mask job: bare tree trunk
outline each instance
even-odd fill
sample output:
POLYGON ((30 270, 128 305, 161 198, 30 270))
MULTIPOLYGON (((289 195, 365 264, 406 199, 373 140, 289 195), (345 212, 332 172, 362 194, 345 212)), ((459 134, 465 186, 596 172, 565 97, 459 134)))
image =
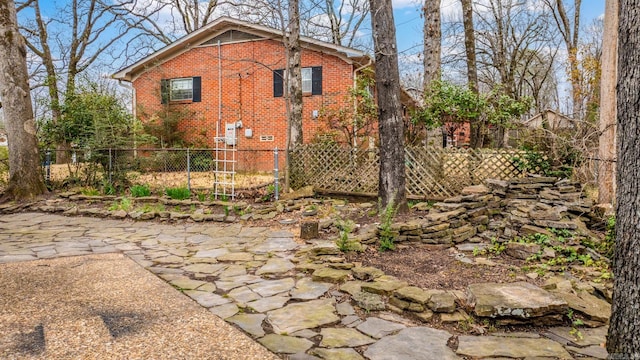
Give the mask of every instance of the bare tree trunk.
POLYGON ((424 38, 423 61, 424 66, 423 85, 425 95, 430 88, 433 81, 440 79, 441 53, 441 35, 440 8, 441 0, 425 0, 423 9, 424 23, 423 34, 424 38))
POLYGON ((37 143, 35 121, 32 108, 26 61, 26 49, 24 40, 18 30, 15 5, 13 0, 0 1, 0 66, 0 95, 3 101, 3 109, 9 141, 9 182, 5 196, 17 200, 32 198, 47 191, 41 172, 39 155, 37 143))
POLYGON ((612 313, 607 341, 607 348, 610 358, 623 359, 636 359, 640 353, 640 336, 638 336, 638 324, 640 324, 640 281, 640 232, 637 227, 640 222, 640 171, 640 120, 637 116, 640 112, 640 74, 637 70, 640 66, 640 13, 635 0, 620 0, 619 12, 617 106, 618 121, 617 126, 617 189, 615 254, 613 267, 614 279, 614 290, 612 313))
POLYGON ((370 0, 371 16, 373 33, 375 62, 375 78, 377 89, 377 98, 379 121, 380 148, 379 195, 381 209, 391 206, 397 207, 399 213, 408 211, 406 196, 405 179, 405 170, 403 134, 404 130, 401 107, 398 62, 395 28, 391 0, 370 0))
MULTIPOLYGON (((544 0, 552 11, 554 19, 565 44, 568 55, 569 67, 569 79, 571 83, 573 107, 573 111, 572 118, 580 120, 583 114, 582 103, 582 91, 579 66, 578 65, 578 51, 580 28, 580 16, 582 0, 573 0, 573 17, 567 10, 562 0, 544 0)), ((581 122, 578 120, 578 128, 582 127, 581 122)))
POLYGON ((302 101, 303 97, 302 90, 301 61, 300 32, 300 26, 299 5, 298 0, 289 0, 289 16, 288 35, 285 39, 287 46, 287 113, 288 124, 287 131, 287 170, 285 174, 285 189, 289 189, 290 169, 290 152, 297 146, 303 144, 302 109, 302 101))
MULTIPOLYGON (((472 0, 461 0, 463 13, 463 22, 464 32, 467 70, 468 86, 474 93, 478 94, 478 78, 476 57, 475 34, 475 30, 473 22, 473 15, 472 0)), ((470 124, 470 148, 480 148, 483 146, 484 138, 484 121, 481 119, 470 124)))
POLYGON ((606 3, 604 24, 603 45, 601 61, 601 88, 599 132, 600 132, 598 154, 599 161, 598 168, 598 203, 613 204, 615 196, 615 174, 614 161, 616 156, 615 151, 616 95, 617 63, 618 25, 618 0, 607 0, 606 3))
MULTIPOLYGON (((58 84, 58 74, 54 62, 54 58, 49 43, 49 38, 47 25, 41 13, 40 6, 40 0, 35 0, 32 3, 37 29, 37 35, 39 39, 40 49, 28 41, 26 44, 29 49, 41 59, 46 71, 47 77, 45 84, 50 99, 51 115, 51 121, 55 124, 60 121, 62 114, 58 84)), ((56 145, 56 155, 55 159, 57 164, 64 164, 70 162, 69 150, 69 144, 64 140, 56 145)))

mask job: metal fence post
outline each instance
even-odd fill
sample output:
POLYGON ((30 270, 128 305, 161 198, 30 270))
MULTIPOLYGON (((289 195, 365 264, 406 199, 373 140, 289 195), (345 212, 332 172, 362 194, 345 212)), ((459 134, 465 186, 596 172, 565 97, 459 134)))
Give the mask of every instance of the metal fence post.
POLYGON ((52 151, 48 150, 46 152, 45 162, 45 166, 46 174, 45 179, 47 183, 50 183, 51 175, 51 152, 52 151))
POLYGON ((112 184, 112 150, 113 149, 109 148, 109 170, 108 168, 109 174, 109 184, 112 184))
POLYGON ((274 191, 275 201, 279 200, 279 175, 278 154, 278 148, 276 147, 274 151, 274 191))
POLYGON ((188 190, 191 191, 190 176, 190 159, 189 148, 186 149, 187 163, 187 176, 188 190))

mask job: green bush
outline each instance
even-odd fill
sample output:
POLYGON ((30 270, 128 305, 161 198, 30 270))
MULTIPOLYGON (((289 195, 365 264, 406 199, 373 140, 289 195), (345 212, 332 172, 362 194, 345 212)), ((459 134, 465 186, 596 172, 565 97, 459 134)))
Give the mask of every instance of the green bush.
POLYGON ((204 172, 213 170, 213 154, 209 151, 191 151, 190 156, 190 170, 193 172, 204 172))
POLYGON ((167 188, 165 191, 166 195, 175 200, 180 200, 189 199, 191 195, 191 194, 189 189, 184 187, 179 187, 177 188, 167 188))
POLYGON ((337 226, 340 232, 340 236, 335 242, 339 250, 343 252, 347 252, 354 251, 358 252, 362 251, 362 247, 359 242, 349 239, 349 235, 355 225, 352 220, 341 220, 337 222, 337 226))
POLYGON ((4 183, 5 185, 8 181, 9 173, 8 150, 8 148, 6 147, 0 147, 0 188, 2 188, 4 183))
POLYGON ((608 217, 606 221, 606 229, 605 238, 603 242, 601 242, 598 248, 599 252, 611 260, 613 260, 614 252, 614 248, 616 237, 616 219, 614 215, 608 217))
POLYGON ((128 212, 129 211, 133 208, 133 202, 129 199, 125 197, 123 197, 119 202, 115 202, 107 209, 110 211, 116 211, 123 210, 128 212))
POLYGON ((395 245, 394 243, 397 236, 397 232, 392 230, 392 222, 395 216, 397 208, 392 204, 394 203, 389 203, 381 215, 381 223, 379 226, 379 251, 395 250, 395 245))
POLYGON ((145 197, 150 196, 151 192, 150 188, 146 185, 133 185, 130 189, 131 195, 134 197, 145 197))
POLYGON ((93 188, 85 188, 81 190, 82 195, 91 196, 99 196, 100 194, 100 193, 97 189, 93 188))

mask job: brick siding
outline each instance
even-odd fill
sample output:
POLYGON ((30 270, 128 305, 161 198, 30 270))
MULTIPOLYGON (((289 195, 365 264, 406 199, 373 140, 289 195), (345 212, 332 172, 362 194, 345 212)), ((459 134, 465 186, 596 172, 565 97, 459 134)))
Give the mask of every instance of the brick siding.
MULTIPOLYGON (((201 102, 170 103, 171 107, 184 110, 190 115, 178 124, 180 131, 184 131, 184 138, 188 143, 215 148, 216 125, 219 118, 219 92, 221 87, 221 103, 220 136, 224 136, 225 124, 242 120, 243 128, 238 130, 238 149, 263 149, 284 148, 286 141, 286 124, 285 97, 273 97, 273 70, 284 68, 286 63, 284 45, 271 39, 224 44, 218 49, 218 45, 194 47, 166 62, 150 68, 132 82, 136 92, 137 113, 143 121, 149 121, 149 116, 164 109, 167 105, 161 104, 160 87, 161 79, 201 76, 201 102), (262 135, 274 135, 274 142, 259 141, 262 135), (254 132, 251 138, 245 137, 245 129, 250 129, 254 132), (221 59, 217 58, 220 49, 221 59), (218 79, 221 74, 221 86, 218 79)), ((353 85, 353 66, 338 57, 311 50, 303 49, 302 54, 302 67, 322 66, 322 95, 303 96, 303 134, 305 142, 311 140, 318 131, 325 127, 312 117, 313 111, 350 105, 347 100, 348 91, 353 85)))

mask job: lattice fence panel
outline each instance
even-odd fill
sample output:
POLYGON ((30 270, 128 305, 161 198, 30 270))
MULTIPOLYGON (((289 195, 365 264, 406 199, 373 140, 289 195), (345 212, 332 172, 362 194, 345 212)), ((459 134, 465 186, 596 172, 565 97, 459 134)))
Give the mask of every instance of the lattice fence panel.
MULTIPOLYGON (((407 195, 429 198, 444 198, 456 195, 466 186, 478 184, 489 178, 506 179, 524 176, 523 172, 517 167, 516 157, 522 157, 523 151, 503 149, 446 149, 431 147, 406 147, 405 152, 407 195)), ((379 158, 377 151, 355 150, 335 144, 316 144, 302 146, 291 153, 292 166, 292 186, 297 187, 312 185, 317 188, 344 193, 377 193, 378 184, 379 158)))

